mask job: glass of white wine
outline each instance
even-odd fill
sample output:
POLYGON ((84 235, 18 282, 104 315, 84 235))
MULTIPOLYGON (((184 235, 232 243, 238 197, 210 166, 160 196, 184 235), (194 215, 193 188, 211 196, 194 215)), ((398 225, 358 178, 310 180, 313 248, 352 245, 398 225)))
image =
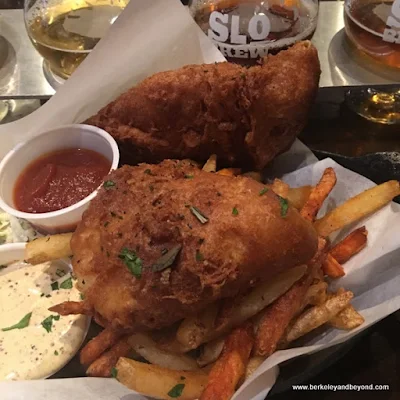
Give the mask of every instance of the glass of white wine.
POLYGON ((65 79, 69 77, 101 39, 106 35, 110 27, 115 21, 130 0, 25 0, 24 13, 26 27, 32 43, 44 59, 44 68, 47 77, 52 76, 58 82, 57 77, 65 79))

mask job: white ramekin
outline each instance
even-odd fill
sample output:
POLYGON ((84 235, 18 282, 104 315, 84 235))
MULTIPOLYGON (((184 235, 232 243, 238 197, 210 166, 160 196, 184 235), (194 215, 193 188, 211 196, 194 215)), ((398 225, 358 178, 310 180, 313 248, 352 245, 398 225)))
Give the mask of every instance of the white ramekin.
POLYGON ((97 190, 79 202, 63 209, 45 213, 29 213, 20 211, 15 208, 13 194, 16 181, 24 169, 34 160, 47 153, 68 148, 82 148, 95 151, 106 157, 111 163, 110 170, 117 169, 119 161, 119 151, 115 140, 105 131, 94 126, 79 124, 72 124, 59 127, 42 133, 25 142, 19 144, 4 157, 0 164, 0 208, 6 212, 16 217, 26 219, 37 229, 43 233, 56 233, 72 231, 80 220, 83 213, 87 208, 90 201, 97 195, 97 190))

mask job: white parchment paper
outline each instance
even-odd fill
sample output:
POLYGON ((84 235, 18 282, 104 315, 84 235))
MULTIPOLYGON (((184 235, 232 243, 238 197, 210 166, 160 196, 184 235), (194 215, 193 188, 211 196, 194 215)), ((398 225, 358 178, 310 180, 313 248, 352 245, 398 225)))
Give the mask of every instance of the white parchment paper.
MULTIPOLYGON (((111 30, 71 78, 48 103, 29 116, 17 122, 0 127, 0 158, 18 143, 46 129, 69 123, 78 122, 91 115, 129 87, 155 72, 177 68, 185 64, 222 61, 223 57, 204 35, 199 35, 199 28, 194 24, 186 10, 177 0, 133 0, 128 6, 111 30)), ((302 354, 312 353, 349 339, 358 333, 400 308, 400 206, 393 203, 357 225, 365 224, 369 232, 368 247, 345 264, 346 276, 335 282, 334 286, 343 286, 355 292, 353 303, 366 319, 365 324, 350 333, 329 328, 317 336, 310 336, 296 348, 277 352, 271 356, 241 388, 235 396, 235 400, 264 399, 276 380, 279 371, 278 364, 302 354)), ((112 379, 90 378, 0 383, 0 399, 5 400, 66 400, 72 398, 79 400, 140 400, 146 397, 134 393, 112 379)), ((315 184, 326 167, 333 166, 338 176, 338 184, 327 200, 327 208, 331 208, 373 185, 371 181, 338 165, 330 159, 319 162, 304 145, 297 140, 290 150, 276 159, 268 171, 268 176, 281 177, 292 186, 315 184)), ((342 236, 356 227, 352 226, 338 236, 342 236)))

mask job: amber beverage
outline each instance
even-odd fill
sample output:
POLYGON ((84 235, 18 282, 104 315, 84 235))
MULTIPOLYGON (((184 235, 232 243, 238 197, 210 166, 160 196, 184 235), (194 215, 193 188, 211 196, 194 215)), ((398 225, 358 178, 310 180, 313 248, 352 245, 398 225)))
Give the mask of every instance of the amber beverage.
POLYGON ((349 0, 345 2, 345 11, 344 15, 346 32, 349 39, 357 51, 374 59, 384 66, 400 69, 400 0, 388 0, 384 1, 374 0, 349 0))
POLYGON ((316 28, 318 12, 318 0, 192 0, 189 5, 193 17, 206 35, 211 39, 228 61, 249 65, 255 64, 259 58, 271 53, 275 53, 292 45, 301 40, 311 38, 316 28))

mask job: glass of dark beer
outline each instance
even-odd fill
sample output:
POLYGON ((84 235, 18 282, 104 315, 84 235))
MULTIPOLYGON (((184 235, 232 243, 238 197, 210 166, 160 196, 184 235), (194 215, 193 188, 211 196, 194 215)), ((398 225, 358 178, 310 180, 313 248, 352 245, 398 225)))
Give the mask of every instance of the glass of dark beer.
POLYGON ((298 41, 311 38, 316 28, 318 13, 318 0, 191 0, 189 3, 191 14, 203 31, 216 45, 228 61, 250 65, 256 63, 257 59, 271 53, 275 53, 292 45, 298 41))
MULTIPOLYGON (((399 78, 396 83, 400 83, 400 0, 345 0, 344 15, 346 34, 355 52, 361 55, 361 59, 367 64, 372 63, 378 67, 377 71, 381 70, 382 74, 389 70, 396 72, 399 78)), ((388 124, 400 123, 400 88, 389 88, 383 91, 371 89, 357 91, 353 90, 348 93, 348 103, 354 111, 371 121, 388 124)))

